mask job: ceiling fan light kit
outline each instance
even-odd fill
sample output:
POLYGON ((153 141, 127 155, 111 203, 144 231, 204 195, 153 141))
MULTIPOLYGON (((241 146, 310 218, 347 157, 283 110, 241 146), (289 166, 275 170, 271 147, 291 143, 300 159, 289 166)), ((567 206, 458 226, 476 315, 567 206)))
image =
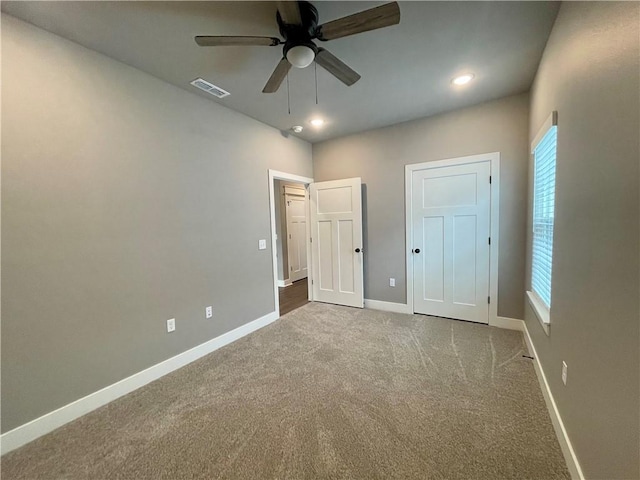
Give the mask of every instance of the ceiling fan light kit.
POLYGON ((195 42, 202 47, 217 46, 278 46, 284 43, 283 56, 263 89, 263 94, 276 92, 286 77, 291 67, 304 68, 310 65, 314 61, 346 85, 351 86, 360 79, 360 75, 324 48, 318 48, 312 40, 327 41, 394 25, 400 23, 400 10, 397 2, 389 3, 319 25, 317 9, 307 1, 278 1, 276 19, 283 41, 275 37, 243 36, 195 36, 195 42))
POLYGON ((295 45, 285 51, 285 57, 293 67, 300 68, 305 68, 311 64, 315 59, 317 51, 316 46, 312 44, 310 45, 295 45))

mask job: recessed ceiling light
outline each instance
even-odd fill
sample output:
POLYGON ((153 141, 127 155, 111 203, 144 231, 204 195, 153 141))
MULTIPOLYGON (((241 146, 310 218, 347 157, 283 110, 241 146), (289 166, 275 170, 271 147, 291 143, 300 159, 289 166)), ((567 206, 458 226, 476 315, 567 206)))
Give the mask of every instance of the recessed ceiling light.
POLYGON ((465 74, 455 77, 452 81, 452 83, 456 85, 464 85, 470 82, 474 77, 474 75, 470 73, 466 74, 465 74))
POLYGON ((298 125, 294 126, 290 129, 295 133, 301 133, 303 131, 303 127, 298 125))
POLYGON ((314 126, 316 127, 320 127, 324 124, 324 120, 319 118, 315 118, 317 119, 313 119, 309 122, 314 126))

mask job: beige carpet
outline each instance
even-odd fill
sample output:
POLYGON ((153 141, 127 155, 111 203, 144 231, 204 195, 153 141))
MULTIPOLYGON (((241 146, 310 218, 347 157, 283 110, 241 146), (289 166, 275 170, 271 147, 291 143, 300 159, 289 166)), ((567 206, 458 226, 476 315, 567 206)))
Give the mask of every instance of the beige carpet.
POLYGON ((280 321, 116 401, 2 458, 2 479, 309 479, 313 478, 386 479, 542 479, 569 478, 530 359, 521 357, 526 353, 521 333, 457 321, 311 303, 282 317, 280 321))

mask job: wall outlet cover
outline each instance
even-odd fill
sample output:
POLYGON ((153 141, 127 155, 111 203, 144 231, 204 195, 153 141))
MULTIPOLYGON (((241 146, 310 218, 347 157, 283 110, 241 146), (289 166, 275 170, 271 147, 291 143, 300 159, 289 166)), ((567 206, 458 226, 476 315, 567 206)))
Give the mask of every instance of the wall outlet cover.
POLYGON ((262 250, 266 249, 266 239, 260 239, 259 242, 259 249, 262 250))
POLYGON ((389 285, 390 287, 394 287, 396 286, 395 282, 395 278, 390 278, 389 281, 389 285))
POLYGON ((176 326, 175 325, 175 319, 176 318, 167 320, 167 332, 170 333, 174 331, 175 331, 176 326))
POLYGON ((205 315, 207 319, 213 317, 212 306, 207 306, 205 310, 205 315))

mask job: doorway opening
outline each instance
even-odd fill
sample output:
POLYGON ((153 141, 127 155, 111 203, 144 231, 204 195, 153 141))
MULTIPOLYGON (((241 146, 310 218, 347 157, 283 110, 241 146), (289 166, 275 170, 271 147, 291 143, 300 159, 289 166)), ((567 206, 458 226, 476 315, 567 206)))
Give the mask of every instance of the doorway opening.
POLYGON ((280 316, 300 307, 311 301, 310 275, 311 269, 310 263, 309 228, 309 203, 308 186, 314 179, 276 171, 269 170, 269 179, 271 227, 272 240, 275 301, 276 312, 280 316))
MULTIPOLYGON (((302 280, 305 274, 301 259, 306 259, 307 300, 363 308, 364 302, 362 231, 362 187, 361 178, 352 178, 320 182, 315 182, 310 178, 269 170, 269 187, 275 312, 279 318, 281 311, 279 283, 285 296, 287 281, 302 280), (306 189, 303 200, 295 191, 301 184, 306 189), (276 215, 276 205, 281 202, 279 209, 285 212, 284 216, 276 215), (284 223, 289 225, 287 233, 282 232, 284 223), (283 249, 285 234, 288 246, 283 249), (304 231, 304 243, 299 239, 304 231), (289 202, 289 216, 285 213, 289 202), (300 215, 303 207, 305 216, 300 215), (294 232, 298 233, 294 242, 294 232), (283 273, 279 279, 279 271, 283 273)), ((298 286, 298 292, 304 293, 304 283, 298 286)))
POLYGON ((283 315, 309 302, 308 293, 308 267, 306 234, 308 194, 304 184, 284 180, 274 179, 276 226, 276 248, 280 314, 283 315))

